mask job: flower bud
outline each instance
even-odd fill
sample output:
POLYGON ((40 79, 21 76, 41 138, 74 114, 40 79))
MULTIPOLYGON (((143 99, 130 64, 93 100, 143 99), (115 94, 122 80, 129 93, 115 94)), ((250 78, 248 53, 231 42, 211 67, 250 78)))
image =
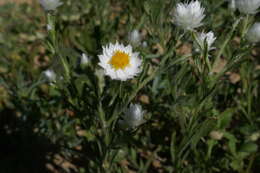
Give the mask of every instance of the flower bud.
POLYGON ((216 37, 214 37, 214 33, 212 32, 205 33, 203 32, 199 34, 198 33, 197 40, 197 44, 199 45, 194 45, 198 48, 202 50, 206 49, 205 48, 205 43, 204 45, 205 40, 208 48, 208 50, 211 50, 215 48, 211 47, 214 42, 216 39, 216 37))
POLYGON ((210 137, 215 140, 221 140, 223 136, 223 133, 219 131, 211 131, 210 133, 210 137))
POLYGON ((256 132, 252 134, 249 138, 251 141, 257 141, 260 137, 260 132, 256 132))
POLYGON ((84 53, 83 53, 80 60, 80 63, 82 66, 86 66, 89 62, 89 57, 84 53))
POLYGON ((258 22, 254 24, 253 25, 248 31, 246 35, 247 40, 250 42, 255 43, 260 41, 260 23, 258 22))
POLYGON ((241 13, 250 14, 254 14, 258 11, 257 10, 260 6, 260 0, 236 0, 235 3, 236 8, 238 8, 238 9, 241 13))
POLYGON ((129 108, 126 110, 122 120, 119 120, 119 124, 121 128, 130 129, 132 129, 139 126, 140 125, 144 122, 143 115, 144 117, 144 111, 142 111, 142 109, 141 105, 137 104, 131 104, 129 108))
POLYGON ((43 73, 46 79, 50 82, 55 82, 56 80, 56 73, 52 70, 49 69, 43 72, 43 73))
POLYGON ((44 10, 49 11, 55 10, 56 8, 63 4, 63 3, 58 0, 39 0, 39 1, 41 5, 44 9, 44 10))
POLYGON ((141 35, 139 31, 137 30, 133 30, 133 31, 129 33, 128 38, 130 43, 134 45, 139 45, 141 40, 141 35))

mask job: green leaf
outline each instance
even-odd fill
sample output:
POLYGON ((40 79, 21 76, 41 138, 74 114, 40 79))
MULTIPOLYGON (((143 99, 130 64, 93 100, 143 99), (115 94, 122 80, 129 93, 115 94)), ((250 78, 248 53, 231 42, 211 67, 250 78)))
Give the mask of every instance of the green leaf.
POLYGON ((245 152, 251 153, 256 152, 257 152, 258 148, 258 145, 252 142, 248 142, 250 143, 246 143, 241 146, 240 151, 245 152))
POLYGON ((228 139, 228 146, 231 152, 235 157, 236 154, 236 145, 237 141, 236 137, 232 134, 228 132, 224 132, 224 137, 228 139))
POLYGON ((217 127, 220 129, 224 129, 228 127, 229 127, 230 123, 232 119, 232 116, 234 112, 234 109, 228 109, 219 115, 219 119, 217 127))

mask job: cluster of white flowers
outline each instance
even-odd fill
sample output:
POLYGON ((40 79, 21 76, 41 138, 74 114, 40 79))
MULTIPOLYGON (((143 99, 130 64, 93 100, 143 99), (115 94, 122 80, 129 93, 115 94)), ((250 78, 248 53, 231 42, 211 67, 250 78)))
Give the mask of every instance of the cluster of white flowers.
POLYGON ((130 106, 125 112, 122 120, 119 120, 119 124, 121 128, 126 129, 132 129, 137 127, 143 123, 144 123, 144 111, 142 109, 141 105, 137 104, 131 104, 130 106))
MULTIPOLYGON (((193 30, 199 27, 203 24, 202 21, 205 16, 204 11, 206 10, 202 7, 200 2, 196 0, 197 1, 192 1, 189 3, 178 3, 175 9, 175 10, 172 21, 178 26, 186 30, 193 30)), ((197 50, 201 50, 201 51, 205 49, 204 42, 206 41, 207 46, 209 51, 210 50, 214 48, 210 48, 216 39, 213 32, 203 33, 205 32, 203 32, 198 34, 197 35, 195 46, 197 47, 197 50)))
MULTIPOLYGON (((117 42, 114 44, 111 43, 103 47, 103 51, 102 54, 98 55, 99 59, 99 64, 103 69, 102 74, 109 76, 111 79, 125 81, 132 78, 136 76, 141 72, 142 68, 141 69, 142 61, 138 52, 134 52, 132 46, 130 45, 125 46, 117 42)), ((189 3, 178 3, 175 8, 173 17, 172 22, 176 24, 179 27, 185 30, 195 31, 195 29, 203 25, 203 20, 205 17, 205 9, 198 0, 193 0, 189 3)), ((144 122, 143 115, 144 117, 144 112, 141 106, 137 104, 131 104, 129 108, 125 112, 122 120, 119 120, 120 126, 127 129, 131 129, 135 128, 140 125, 144 122)), ((234 9, 238 9, 242 13, 251 14, 255 14, 260 6, 260 0, 229 0, 230 8, 234 9)), ((211 31, 207 33, 203 32, 199 33, 195 32, 196 33, 195 46, 197 50, 201 51, 206 50, 205 43, 208 51, 214 49, 212 46, 216 39, 215 34, 211 31)), ((246 37, 248 41, 255 43, 260 41, 260 23, 255 23, 248 31, 246 37)), ((60 0, 38 0, 42 6, 46 11, 50 11, 54 10, 58 7, 63 4, 60 0)), ((141 39, 141 35, 138 30, 134 30, 128 34, 128 38, 129 42, 133 45, 140 45, 141 39)), ((48 81, 53 82, 56 80, 56 73, 52 70, 47 70, 42 72, 48 81)), ((80 65, 87 65, 89 62, 89 57, 83 53, 80 60, 80 65)), ((48 31, 53 29, 51 25, 47 25, 48 31)))

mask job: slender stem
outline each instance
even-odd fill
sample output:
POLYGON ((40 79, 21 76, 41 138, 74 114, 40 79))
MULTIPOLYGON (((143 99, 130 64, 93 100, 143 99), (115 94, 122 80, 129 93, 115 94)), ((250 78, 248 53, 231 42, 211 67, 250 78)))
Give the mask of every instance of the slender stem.
POLYGON ((235 31, 241 19, 242 18, 240 18, 236 20, 233 25, 232 29, 228 35, 226 39, 222 45, 217 55, 213 64, 213 68, 216 67, 220 60, 220 58, 224 51, 227 45, 232 38, 233 34, 235 31))
POLYGON ((249 15, 247 14, 244 20, 243 25, 241 36, 243 38, 244 38, 247 32, 249 21, 249 15))

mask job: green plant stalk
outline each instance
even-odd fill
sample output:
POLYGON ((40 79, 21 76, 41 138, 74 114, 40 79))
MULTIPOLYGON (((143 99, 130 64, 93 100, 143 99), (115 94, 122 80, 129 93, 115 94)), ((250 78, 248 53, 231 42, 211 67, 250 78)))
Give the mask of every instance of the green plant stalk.
POLYGON ((237 19, 234 23, 232 27, 232 29, 225 40, 220 49, 217 55, 213 64, 213 68, 216 67, 217 64, 220 60, 220 58, 224 51, 227 45, 232 38, 233 34, 238 26, 238 25, 240 22, 241 18, 237 19))
POLYGON ((248 30, 249 20, 250 22, 249 18, 250 20, 249 16, 250 18, 249 14, 247 14, 243 22, 242 32, 241 33, 241 37, 244 38, 248 30))
POLYGON ((56 21, 56 17, 50 13, 47 13, 47 24, 52 28, 49 31, 49 36, 51 41, 51 45, 54 49, 54 54, 58 55, 59 59, 60 58, 62 66, 63 66, 65 73, 65 78, 67 82, 70 78, 70 72, 68 64, 64 58, 60 53, 59 50, 59 46, 57 38, 57 34, 55 26, 56 21))
MULTIPOLYGON (((173 41, 171 42, 169 48, 167 52, 162 58, 158 67, 150 75, 139 84, 138 85, 128 98, 129 99, 125 102, 123 107, 118 111, 115 110, 112 115, 112 116, 109 120, 109 124, 115 120, 127 107, 136 96, 139 91, 151 81, 155 78, 155 76, 163 70, 162 68, 165 67, 165 64, 170 57, 173 56, 173 53, 175 49, 179 46, 179 44, 175 44, 175 41, 171 40, 173 41)), ((184 35, 185 34, 180 34, 177 39, 177 40, 181 39, 184 35)), ((180 61, 176 61, 176 63, 178 62, 180 61)), ((171 65, 173 65, 172 63, 171 65)))
MULTIPOLYGON (((201 58, 202 56, 204 61, 205 59, 205 63, 207 67, 209 72, 213 71, 212 70, 212 67, 210 62, 209 59, 209 55, 208 50, 209 52, 208 48, 207 41, 205 38, 203 45, 204 43, 204 47, 203 47, 199 44, 199 40, 198 40, 197 36, 194 31, 191 31, 191 35, 192 37, 200 48, 202 50, 200 56, 201 54, 201 58)), ((199 64, 198 63, 196 67, 197 67, 199 72, 201 73, 205 71, 205 68, 200 66, 202 65, 201 60, 199 64)))

